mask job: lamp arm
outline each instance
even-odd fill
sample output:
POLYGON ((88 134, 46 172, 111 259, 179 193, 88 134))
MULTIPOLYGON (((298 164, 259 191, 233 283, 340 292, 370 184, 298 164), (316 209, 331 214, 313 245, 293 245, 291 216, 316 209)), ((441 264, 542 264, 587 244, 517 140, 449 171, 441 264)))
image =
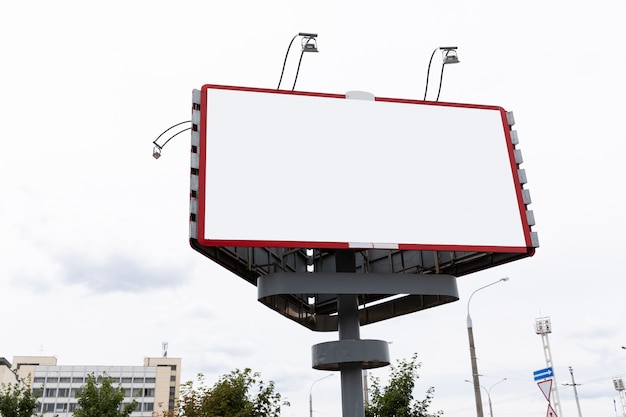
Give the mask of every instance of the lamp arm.
POLYGON ((445 62, 442 66, 440 76, 438 91, 438 93, 435 101, 439 101, 440 94, 442 85, 443 73, 444 75, 445 62))
POLYGON ((304 54, 304 50, 302 50, 300 56, 298 65, 294 81, 292 88, 292 91, 296 90, 295 89, 296 84, 300 68, 302 59, 304 54))
POLYGON ((425 89, 424 96, 423 100, 425 101, 426 99, 428 87, 429 79, 429 75, 432 62, 434 56, 436 52, 439 48, 435 48, 432 53, 429 62, 427 72, 425 89))
POLYGON ((289 52, 292 45, 294 41, 300 34, 298 34, 294 36, 289 44, 284 60, 283 66, 282 69, 281 74, 278 85, 276 89, 280 89, 280 87, 284 73, 285 68, 288 55, 289 52))
POLYGON ((191 121, 192 120, 188 120, 186 121, 180 122, 169 127, 158 136, 153 142, 154 145, 160 148, 161 148, 166 145, 165 144, 161 145, 158 145, 157 142, 163 135, 175 127, 186 123, 190 123, 191 121))
POLYGON ((497 283, 506 281, 510 278, 506 277, 502 278, 497 281, 491 283, 479 288, 472 292, 468 300, 467 307, 467 327, 470 328, 472 327, 472 323, 470 315, 470 304, 471 300, 475 293, 490 286, 497 284, 497 283))
POLYGON ((180 131, 176 133, 166 140, 160 147, 161 148, 162 148, 172 139, 178 135, 184 132, 192 129, 192 127, 188 127, 188 128, 183 129, 180 131))

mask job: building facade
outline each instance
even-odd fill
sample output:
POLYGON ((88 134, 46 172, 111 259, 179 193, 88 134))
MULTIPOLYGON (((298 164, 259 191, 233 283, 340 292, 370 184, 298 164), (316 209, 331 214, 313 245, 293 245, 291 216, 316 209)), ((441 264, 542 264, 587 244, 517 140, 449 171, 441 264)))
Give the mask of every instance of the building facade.
POLYGON ((12 369, 11 363, 4 357, 0 357, 0 386, 8 384, 14 384, 19 381, 17 376, 12 369))
POLYGON ((154 358, 144 358, 144 366, 100 366, 78 365, 58 365, 56 357, 44 356, 16 356, 9 367, 17 380, 24 382, 30 380, 33 391, 39 394, 40 407, 39 412, 47 416, 71 417, 77 405, 76 395, 85 384, 88 375, 100 376, 104 375, 112 379, 114 387, 119 386, 124 390, 124 405, 135 400, 138 405, 131 417, 150 417, 174 410, 175 402, 179 395, 180 383, 181 359, 164 357, 154 358))

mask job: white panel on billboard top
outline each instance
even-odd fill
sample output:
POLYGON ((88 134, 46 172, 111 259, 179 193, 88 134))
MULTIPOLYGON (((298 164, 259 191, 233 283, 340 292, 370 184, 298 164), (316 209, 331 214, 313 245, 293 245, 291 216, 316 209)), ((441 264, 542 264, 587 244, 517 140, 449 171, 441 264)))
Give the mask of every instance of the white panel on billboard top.
POLYGON ((378 98, 371 100, 355 100, 339 95, 205 85, 201 92, 200 155, 198 202, 198 243, 205 246, 250 246, 308 248, 385 248, 389 249, 524 252, 532 245, 505 110, 499 107, 378 98))

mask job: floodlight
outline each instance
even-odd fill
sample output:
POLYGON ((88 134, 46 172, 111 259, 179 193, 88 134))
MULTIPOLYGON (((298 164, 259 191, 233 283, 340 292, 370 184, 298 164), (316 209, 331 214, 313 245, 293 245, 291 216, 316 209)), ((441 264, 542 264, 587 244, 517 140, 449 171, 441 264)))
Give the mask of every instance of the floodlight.
POLYGON ((443 63, 444 65, 449 64, 455 64, 460 62, 456 51, 456 47, 450 47, 452 48, 444 49, 442 51, 443 59, 443 63))
POLYGON ((155 159, 159 159, 161 155, 161 147, 155 144, 155 145, 153 149, 153 156, 155 159))
POLYGON ((305 52, 318 52, 316 40, 314 37, 306 37, 302 39, 301 43, 302 51, 305 52))
POLYGON ((458 58, 456 46, 449 46, 445 47, 439 47, 434 49, 431 55, 428 66, 427 73, 425 91, 423 100, 426 100, 429 81, 429 77, 432 61, 436 51, 441 50, 442 52, 442 65, 439 84, 439 88, 437 97, 435 101, 438 101, 441 89, 444 68, 446 64, 455 64, 461 62, 458 58))

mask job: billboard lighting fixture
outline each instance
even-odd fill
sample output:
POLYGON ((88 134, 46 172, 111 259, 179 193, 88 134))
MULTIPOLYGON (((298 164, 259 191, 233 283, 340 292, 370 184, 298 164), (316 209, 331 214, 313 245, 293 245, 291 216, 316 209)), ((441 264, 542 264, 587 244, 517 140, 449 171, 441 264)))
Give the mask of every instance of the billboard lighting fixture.
POLYGON ((155 159, 159 159, 161 155, 161 150, 162 148, 158 145, 155 144, 153 148, 153 156, 155 159))
POLYGON ((455 64, 461 62, 458 58, 456 46, 447 46, 445 47, 439 47, 434 49, 431 55, 428 66, 426 80, 425 91, 423 100, 425 101, 427 96, 428 87, 429 81, 429 76, 430 70, 435 53, 439 50, 443 51, 442 52, 442 65, 439 83, 438 95, 435 101, 438 101, 441 89, 442 83, 443 74, 445 65, 450 64, 455 64))
POLYGON ((280 89, 280 87, 284 73, 285 68, 288 55, 292 45, 295 39, 299 36, 301 37, 301 53, 292 89, 292 92, 295 88, 297 79, 301 63, 304 52, 319 52, 317 47, 317 43, 316 39, 318 35, 315 33, 300 32, 294 36, 290 42, 285 56, 279 81, 278 85, 276 89, 280 89))
POLYGON ((318 52, 316 38, 314 37, 304 37, 301 42, 301 46, 302 52, 318 52))
POLYGON ((456 64, 460 63, 458 55, 456 53, 456 46, 448 46, 446 47, 439 47, 440 50, 441 48, 441 53, 443 56, 443 63, 444 65, 449 64, 456 64))
POLYGON ((152 154, 155 159, 159 159, 163 148, 169 141, 178 135, 188 130, 192 130, 192 126, 181 130, 171 136, 161 145, 157 143, 160 138, 168 132, 174 128, 183 124, 193 122, 190 120, 180 122, 169 127, 158 136, 153 142, 154 145, 153 150, 153 154, 152 154))

